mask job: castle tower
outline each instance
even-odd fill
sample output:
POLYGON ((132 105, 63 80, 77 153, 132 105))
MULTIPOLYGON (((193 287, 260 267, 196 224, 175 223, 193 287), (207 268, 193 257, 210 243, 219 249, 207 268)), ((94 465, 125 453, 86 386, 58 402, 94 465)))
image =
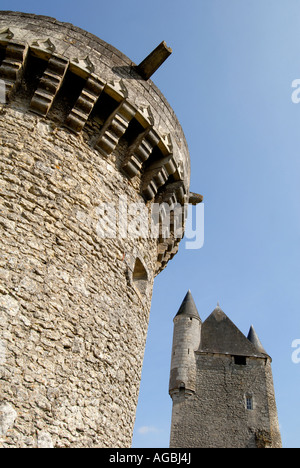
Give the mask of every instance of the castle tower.
POLYGON ((190 160, 185 137, 174 113, 160 92, 149 78, 171 52, 163 43, 138 66, 111 45, 76 27, 46 17, 10 12, 0 12, 0 123, 1 127, 0 172, 0 447, 130 447, 138 395, 154 278, 176 254, 180 240, 171 229, 167 238, 149 235, 145 227, 150 220, 152 203, 163 203, 171 208, 196 199, 189 194, 190 160))
MULTIPOLYGON (((170 386, 170 392, 173 402, 170 448, 281 448, 281 442, 275 398, 271 366, 271 359, 264 349, 253 327, 251 328, 247 339, 218 306, 200 327, 195 327, 193 332, 199 331, 198 339, 199 345, 194 354, 194 366, 193 385, 188 385, 186 391, 180 380, 184 374, 179 372, 180 378, 177 382, 174 378, 174 356, 172 355, 170 386)), ((179 370, 188 368, 186 356, 182 353, 175 364, 179 370)), ((175 320, 173 351, 180 347, 180 335, 175 330, 178 325, 175 320)), ((187 332, 183 341, 188 343, 187 332)), ((189 362, 193 361, 189 356, 189 362)))
POLYGON ((197 309, 190 291, 189 290, 178 312, 174 319, 174 330, 172 351, 171 370, 169 389, 172 396, 180 392, 187 392, 185 393, 195 392, 196 386, 196 365, 195 352, 199 348, 200 340, 201 321, 197 309))

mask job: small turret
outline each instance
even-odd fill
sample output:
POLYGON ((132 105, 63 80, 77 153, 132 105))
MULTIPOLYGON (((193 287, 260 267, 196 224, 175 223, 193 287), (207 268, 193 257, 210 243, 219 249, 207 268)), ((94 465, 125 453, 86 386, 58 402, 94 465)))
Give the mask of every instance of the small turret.
POLYGON ((174 330, 172 351, 171 372, 170 377, 169 392, 172 397, 174 392, 180 391, 194 392, 196 380, 196 367, 195 352, 199 347, 200 343, 201 325, 201 320, 190 290, 189 290, 183 301, 181 306, 177 314, 174 319, 174 330))
POLYGON ((247 338, 255 347, 260 353, 264 354, 268 355, 267 354, 262 345, 254 328, 252 324, 251 326, 247 338))

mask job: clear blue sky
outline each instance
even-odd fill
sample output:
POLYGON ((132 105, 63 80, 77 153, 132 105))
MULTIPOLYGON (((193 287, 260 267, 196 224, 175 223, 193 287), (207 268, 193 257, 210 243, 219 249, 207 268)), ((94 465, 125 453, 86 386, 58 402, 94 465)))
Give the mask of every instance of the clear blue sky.
POLYGON ((300 105, 291 103, 292 81, 300 77, 300 0, 154 0, 147 2, 136 0, 117 0, 110 2, 99 0, 43 2, 39 1, 1 0, 1 9, 18 10, 51 16, 74 24, 95 34, 116 47, 138 64, 163 39, 174 49, 173 54, 153 78, 176 112, 185 132, 190 148, 192 167, 191 189, 205 196, 205 246, 199 251, 182 249, 165 271, 156 279, 133 447, 168 447, 171 412, 171 401, 168 395, 168 385, 173 325, 172 321, 187 291, 191 289, 201 317, 205 319, 219 302, 225 312, 246 335, 252 323, 265 348, 273 358, 273 370, 280 424, 284 446, 300 448, 299 419, 300 364, 292 363, 292 342, 300 337, 300 105))

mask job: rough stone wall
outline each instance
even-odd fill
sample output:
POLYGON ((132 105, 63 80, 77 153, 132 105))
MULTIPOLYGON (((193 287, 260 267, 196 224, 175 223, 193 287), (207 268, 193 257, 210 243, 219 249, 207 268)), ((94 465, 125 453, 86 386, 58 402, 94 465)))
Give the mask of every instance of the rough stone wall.
POLYGON ((6 101, 0 108, 0 447, 129 447, 131 443, 150 308, 154 277, 176 253, 179 242, 171 237, 165 241, 137 236, 102 238, 98 236, 99 206, 109 202, 118 207, 120 196, 127 197, 127 201, 150 206, 155 200, 187 202, 189 190, 189 158, 183 133, 173 112, 153 83, 143 81, 132 68, 132 62, 114 48, 88 33, 50 18, 4 12, 0 14, 0 78, 6 85, 6 101))
POLYGON ((96 231, 97 215, 96 210, 101 201, 113 201, 121 188, 128 200, 137 201, 136 192, 127 185, 120 173, 101 160, 96 161, 94 155, 86 148, 76 149, 76 138, 70 135, 67 141, 64 133, 52 133, 47 123, 38 123, 36 117, 9 110, 0 118, 2 127, 0 160, 2 177, 0 222, 1 228, 0 285, 0 336, 2 349, 0 401, 10 405, 18 415, 13 430, 6 432, 3 446, 34 446, 36 431, 45 431, 49 433, 55 446, 90 445, 108 446, 112 444, 129 446, 138 394, 141 368, 148 321, 157 247, 155 242, 138 242, 114 239, 99 241, 96 231), (135 258, 141 258, 149 274, 147 293, 141 297, 130 280, 135 258))
POLYGON ((173 401, 172 429, 170 446, 178 448, 188 447, 211 448, 277 448, 281 447, 281 442, 277 419, 275 399, 270 403, 270 384, 272 380, 272 374, 269 360, 253 358, 247 358, 247 366, 235 364, 233 356, 196 354, 197 364, 197 379, 196 390, 194 394, 188 394, 179 391, 172 396, 173 401), (246 396, 253 397, 253 410, 247 410, 246 405, 246 396))

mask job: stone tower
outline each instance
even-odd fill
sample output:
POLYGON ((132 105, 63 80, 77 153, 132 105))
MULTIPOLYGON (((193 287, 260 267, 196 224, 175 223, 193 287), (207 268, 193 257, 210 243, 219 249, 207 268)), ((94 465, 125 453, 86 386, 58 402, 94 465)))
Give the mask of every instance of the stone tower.
POLYGON ((270 357, 263 348, 253 327, 251 328, 247 339, 218 306, 202 324, 190 291, 188 293, 174 320, 174 332, 169 392, 173 402, 173 406, 170 447, 175 448, 281 448, 281 442, 274 391, 270 357))
POLYGON ((109 44, 78 28, 51 18, 11 12, 0 12, 0 86, 2 98, 0 108, 1 141, 0 156, 0 447, 130 447, 138 395, 154 278, 177 252, 180 239, 176 236, 171 224, 168 237, 144 235, 136 221, 143 208, 147 208, 142 228, 154 202, 171 208, 195 201, 195 196, 189 192, 190 160, 185 137, 174 113, 160 92, 149 78, 171 52, 163 43, 138 66, 109 44))

